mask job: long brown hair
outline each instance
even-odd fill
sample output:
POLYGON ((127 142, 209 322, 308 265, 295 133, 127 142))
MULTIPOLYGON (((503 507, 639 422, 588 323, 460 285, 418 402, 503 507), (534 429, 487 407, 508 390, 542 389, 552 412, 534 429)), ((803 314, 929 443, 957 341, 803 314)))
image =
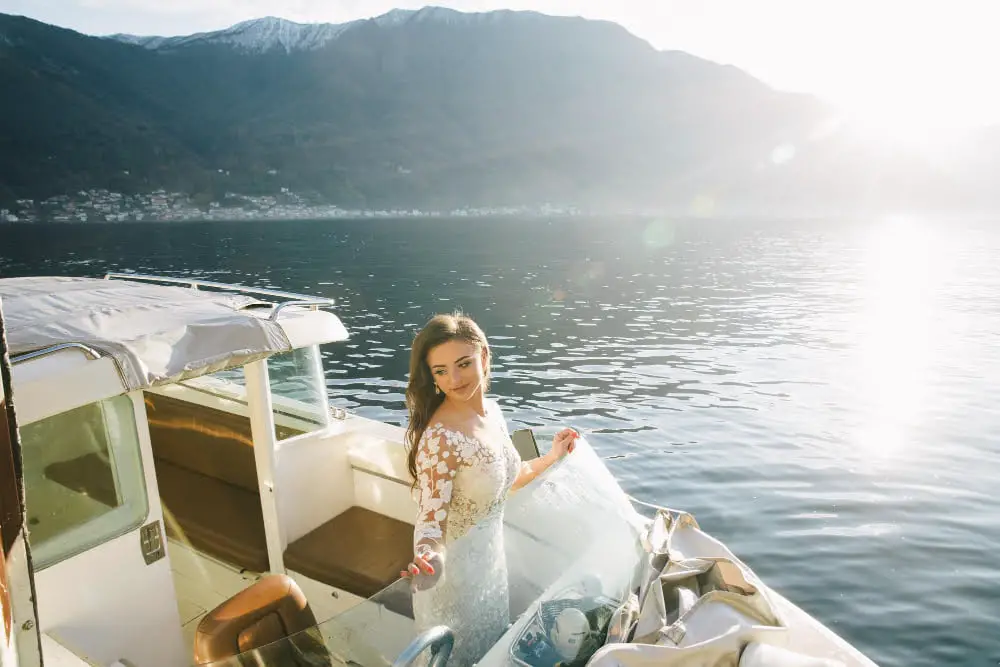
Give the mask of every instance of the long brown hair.
POLYGON ((406 403, 409 415, 406 437, 408 448, 407 467, 415 483, 417 475, 416 462, 417 446, 433 415, 444 400, 444 395, 436 393, 434 379, 427 361, 428 352, 439 345, 454 340, 458 340, 475 345, 486 353, 484 392, 488 390, 491 360, 488 342, 482 330, 472 319, 460 312, 435 315, 416 336, 411 347, 409 382, 406 391, 406 403))

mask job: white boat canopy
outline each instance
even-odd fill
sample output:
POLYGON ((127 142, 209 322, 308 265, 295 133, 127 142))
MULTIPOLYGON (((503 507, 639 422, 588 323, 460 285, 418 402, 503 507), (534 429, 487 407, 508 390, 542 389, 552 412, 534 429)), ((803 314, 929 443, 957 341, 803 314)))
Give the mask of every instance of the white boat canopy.
POLYGON ((122 280, 66 277, 35 277, 0 279, 0 297, 3 301, 9 351, 14 358, 67 345, 83 346, 113 358, 128 391, 170 383, 240 365, 306 345, 347 339, 347 331, 334 314, 315 310, 319 306, 331 306, 333 300, 215 283, 125 274, 109 274, 109 278, 126 278, 122 280), (279 297, 278 303, 264 301, 253 295, 279 297), (232 291, 208 291, 196 288, 205 286, 232 291), (155 284, 151 281, 178 283, 174 285, 155 284))

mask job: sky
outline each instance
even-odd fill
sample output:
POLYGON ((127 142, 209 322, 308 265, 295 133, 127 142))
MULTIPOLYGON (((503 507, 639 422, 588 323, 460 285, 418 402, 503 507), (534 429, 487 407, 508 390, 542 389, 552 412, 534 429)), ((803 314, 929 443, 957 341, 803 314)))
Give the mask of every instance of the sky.
MULTIPOLYGON (((1000 16, 998 0, 490 0, 442 0, 431 3, 468 12, 508 8, 615 21, 659 49, 678 49, 715 61, 735 65, 779 89, 815 94, 843 108, 853 118, 876 129, 905 135, 1000 122, 1000 87, 995 84, 1000 56, 1000 39, 994 38, 994 15, 1000 16)), ((45 22, 97 35, 121 32, 144 35, 177 35, 223 28, 252 17, 275 16, 301 22, 341 22, 378 15, 395 8, 419 8, 429 3, 404 0, 0 0, 0 12, 28 16, 45 22)))

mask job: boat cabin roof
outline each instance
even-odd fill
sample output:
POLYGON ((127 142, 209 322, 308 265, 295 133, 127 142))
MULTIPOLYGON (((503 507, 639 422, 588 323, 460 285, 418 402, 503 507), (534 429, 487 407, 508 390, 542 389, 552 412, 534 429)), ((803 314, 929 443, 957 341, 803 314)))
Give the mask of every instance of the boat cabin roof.
POLYGON ((81 352, 89 358, 112 357, 126 392, 166 384, 240 365, 297 348, 347 339, 347 331, 336 315, 317 309, 334 305, 331 299, 203 281, 131 274, 108 274, 104 279, 69 277, 33 277, 0 279, 0 299, 3 305, 9 351, 15 363, 74 349, 77 362, 81 352))

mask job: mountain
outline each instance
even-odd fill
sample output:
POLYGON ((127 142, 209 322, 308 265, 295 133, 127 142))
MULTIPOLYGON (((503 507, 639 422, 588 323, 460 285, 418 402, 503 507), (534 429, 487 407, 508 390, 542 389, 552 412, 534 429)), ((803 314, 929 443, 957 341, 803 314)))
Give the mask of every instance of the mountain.
POLYGON ((441 7, 427 7, 420 10, 397 9, 369 20, 357 20, 342 24, 303 24, 276 17, 268 17, 245 21, 223 30, 173 37, 141 36, 115 33, 107 38, 159 51, 169 51, 197 45, 226 45, 244 53, 264 53, 277 49, 286 52, 319 49, 346 31, 358 28, 370 22, 381 27, 390 28, 409 23, 416 24, 434 23, 455 26, 466 26, 522 19, 535 20, 542 15, 532 12, 514 12, 507 10, 471 14, 441 7))
POLYGON ((836 122, 837 111, 811 97, 775 91, 740 70, 674 51, 660 52, 614 23, 510 11, 473 14, 427 7, 344 24, 300 24, 271 17, 241 23, 224 30, 181 37, 87 36, 20 17, 0 15, 0 86, 14 103, 0 106, 0 204, 21 197, 40 198, 97 186, 123 192, 146 192, 161 187, 193 193, 204 203, 230 192, 271 193, 283 187, 344 206, 402 206, 428 208, 554 202, 606 209, 663 208, 684 211, 694 206, 715 211, 764 212, 920 206, 986 205, 991 178, 968 179, 966 163, 944 171, 931 160, 899 150, 867 147, 836 122))
POLYGON ((175 37, 154 37, 122 34, 110 35, 111 39, 157 51, 170 51, 198 45, 219 45, 231 47, 244 53, 253 54, 267 53, 278 48, 288 54, 294 51, 320 49, 343 31, 350 28, 352 24, 301 24, 274 17, 244 21, 225 30, 175 37))

